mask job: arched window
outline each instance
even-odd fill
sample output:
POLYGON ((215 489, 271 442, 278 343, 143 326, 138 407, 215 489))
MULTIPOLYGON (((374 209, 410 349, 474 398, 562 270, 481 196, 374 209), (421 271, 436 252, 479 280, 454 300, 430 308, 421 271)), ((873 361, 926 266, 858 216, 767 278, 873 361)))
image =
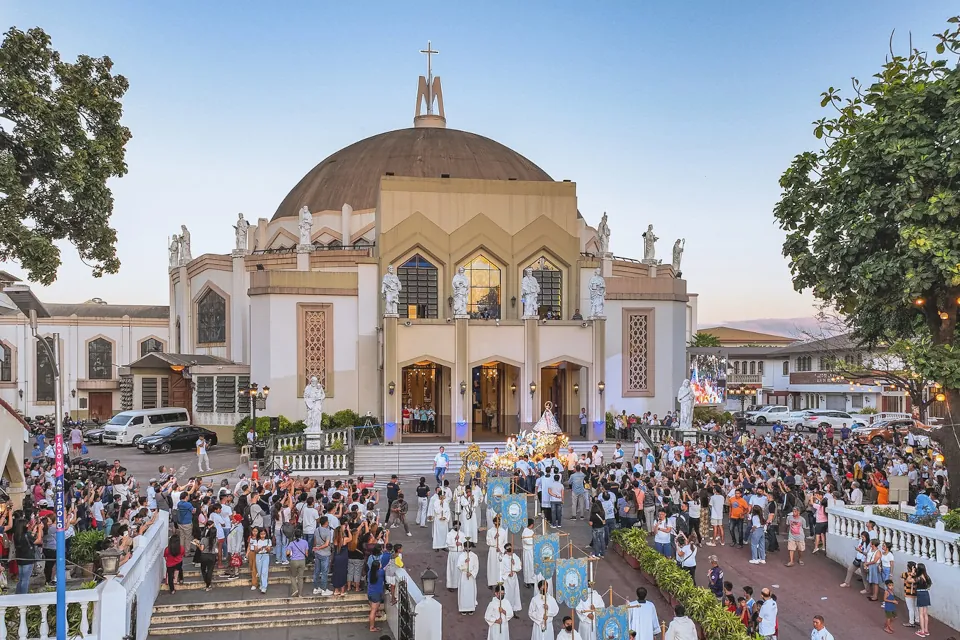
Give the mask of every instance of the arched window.
POLYGON ((797 371, 802 372, 807 372, 812 370, 812 358, 809 356, 801 356, 797 358, 797 371))
POLYGON ((175 331, 175 337, 176 353, 182 353, 182 345, 181 322, 178 316, 176 320, 175 331))
POLYGON ((756 374, 756 362, 754 361, 750 361, 749 366, 749 372, 752 376, 756 374))
POLYGON ((734 365, 734 371, 735 375, 740 373, 740 362, 735 360, 734 365))
POLYGON ((532 274, 538 282, 540 287, 540 293, 538 298, 539 314, 540 318, 547 317, 560 319, 561 315, 562 289, 562 272, 554 265, 542 256, 539 260, 529 266, 533 269, 532 274))
POLYGON ((436 267, 420 255, 416 254, 400 266, 397 271, 397 275, 401 283, 401 290, 399 295, 398 312, 401 317, 414 318, 438 318, 438 271, 436 267))
POLYGON ((146 338, 140 345, 140 355, 142 357, 151 353, 163 353, 163 343, 157 339, 153 338, 146 338))
POLYGON ((465 274, 470 284, 470 289, 468 297, 468 313, 471 318, 500 319, 501 283, 501 270, 489 260, 482 255, 476 257, 465 265, 465 274))
POLYGON ((13 382, 12 363, 12 348, 5 344, 0 343, 0 382, 13 382))
MULTIPOLYGON (((36 402, 55 402, 54 367, 48 356, 47 352, 39 340, 36 342, 36 368, 37 372, 36 397, 36 402)), ((45 339, 51 351, 56 354, 57 345, 52 337, 44 338, 45 339)))
POLYGON ((95 380, 106 380, 112 378, 112 343, 103 338, 96 338, 88 343, 88 379, 95 380))
POLYGON ((226 308, 225 299, 211 289, 204 293, 197 303, 197 341, 198 345, 226 343, 226 308))
POLYGON ((757 364, 757 372, 759 375, 763 375, 763 365, 764 365, 763 361, 758 361, 757 364))

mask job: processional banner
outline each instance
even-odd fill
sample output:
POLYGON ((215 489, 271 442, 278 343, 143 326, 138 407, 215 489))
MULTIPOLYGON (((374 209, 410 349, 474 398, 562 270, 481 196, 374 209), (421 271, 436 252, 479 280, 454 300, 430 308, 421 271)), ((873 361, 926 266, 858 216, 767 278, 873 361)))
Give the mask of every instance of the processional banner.
POLYGON ((597 640, 629 640, 628 606, 618 606, 616 607, 607 607, 601 610, 597 614, 597 640))
POLYGON ((549 534, 549 535, 534 536, 534 574, 541 573, 545 579, 553 578, 559 553, 559 534, 549 534))
POLYGON ((502 512, 503 525, 511 532, 515 534, 520 533, 526 524, 527 518, 527 500, 525 495, 521 494, 511 494, 502 497, 502 512))
POLYGON ((588 592, 588 560, 584 558, 569 558, 557 560, 557 577, 555 581, 556 591, 556 598, 559 603, 574 607, 586 597, 588 592))
POLYGON ((498 514, 502 514, 502 504, 504 497, 510 494, 510 490, 512 477, 487 477, 487 494, 486 498, 489 506, 498 514))

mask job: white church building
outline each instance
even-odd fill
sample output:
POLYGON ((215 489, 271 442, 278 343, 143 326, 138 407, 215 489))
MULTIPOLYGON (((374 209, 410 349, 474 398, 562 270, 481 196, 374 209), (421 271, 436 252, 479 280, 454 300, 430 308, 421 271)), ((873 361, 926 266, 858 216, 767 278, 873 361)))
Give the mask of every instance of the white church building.
MULTIPOLYGON (((325 414, 348 408, 381 419, 388 441, 502 440, 535 422, 548 401, 555 407, 561 427, 574 439, 579 437, 581 407, 588 415, 588 437, 601 427, 605 411, 664 412, 675 408, 677 389, 687 375, 685 347, 697 325, 696 294, 690 294, 679 270, 682 248, 671 239, 659 241, 664 260, 656 259, 653 229, 649 229, 642 258, 619 258, 608 252, 610 227, 616 232, 617 216, 592 227, 578 210, 576 183, 554 180, 525 156, 489 138, 447 127, 439 77, 421 77, 414 126, 369 137, 327 156, 296 184, 271 216, 252 223, 234 217, 232 252, 191 256, 189 231, 183 226, 169 248, 169 308, 163 331, 151 330, 163 347, 146 354, 141 346, 148 333, 137 330, 113 349, 134 356, 115 363, 118 394, 122 377, 131 393, 112 408, 139 408, 158 401, 192 410, 195 423, 230 425, 250 408, 237 401, 237 390, 253 382, 271 388, 264 414, 304 418, 303 390, 314 375, 326 389, 325 414), (605 290, 601 316, 591 315, 590 280, 599 269, 605 290), (524 313, 523 275, 528 268, 539 290, 524 313), (381 287, 391 266, 401 290, 385 301, 381 287), (404 416, 419 417, 418 409, 434 419, 404 422, 404 416), (460 269, 467 283, 455 289, 452 282, 460 269)), ((11 346, 24 354, 26 334, 19 330, 11 346)), ((29 379, 35 368, 18 365, 18 375, 29 379)), ((90 341, 87 332, 69 350, 90 341)), ((0 398, 11 399, 0 379, 0 398)))

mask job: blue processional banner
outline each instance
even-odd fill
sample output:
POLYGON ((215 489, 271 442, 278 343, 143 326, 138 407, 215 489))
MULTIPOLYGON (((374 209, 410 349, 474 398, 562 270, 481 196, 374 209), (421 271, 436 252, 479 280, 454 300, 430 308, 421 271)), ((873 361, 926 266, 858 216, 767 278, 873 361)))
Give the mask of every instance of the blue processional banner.
POLYGON ((607 607, 599 611, 597 615, 597 640, 629 640, 628 606, 618 606, 616 607, 607 607))
POLYGON ((520 533, 526 525, 527 517, 527 503, 526 496, 522 494, 511 494, 502 497, 502 512, 503 525, 511 532, 515 534, 520 533))
POLYGON ((534 574, 540 573, 547 579, 553 578, 556 567, 556 562, 559 556, 559 534, 549 534, 549 535, 534 536, 534 574))
POLYGON ((585 598, 588 592, 588 560, 584 558, 570 558, 557 560, 557 579, 555 580, 556 598, 559 603, 574 607, 585 598))
POLYGON ((504 497, 510 494, 510 490, 512 477, 487 477, 487 493, 486 497, 488 505, 498 514, 502 514, 502 502, 504 497))

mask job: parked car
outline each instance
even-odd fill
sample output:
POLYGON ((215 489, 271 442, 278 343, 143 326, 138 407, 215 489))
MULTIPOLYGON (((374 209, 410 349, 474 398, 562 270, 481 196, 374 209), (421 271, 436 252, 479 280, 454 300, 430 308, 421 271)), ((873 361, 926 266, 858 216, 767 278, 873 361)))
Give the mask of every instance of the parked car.
POLYGON ((168 453, 173 450, 188 450, 194 448, 199 437, 203 436, 207 441, 209 448, 217 445, 217 436, 215 432, 204 428, 185 425, 164 427, 150 435, 141 437, 138 441, 137 447, 146 453, 168 453))
POLYGON ((821 424, 825 426, 832 426, 836 430, 841 428, 845 423, 847 427, 853 428, 856 423, 856 419, 850 414, 842 411, 817 409, 808 411, 803 420, 802 427, 808 431, 815 433, 821 424))
POLYGON ((89 429, 83 431, 84 441, 93 444, 104 444, 103 437, 105 430, 103 427, 97 427, 89 429))
POLYGON ((126 445, 137 445, 141 438, 155 433, 163 427, 173 425, 190 425, 190 418, 186 409, 174 407, 170 408, 161 408, 125 411, 117 414, 105 425, 104 441, 111 444, 126 445))
MULTIPOLYGON (((931 427, 913 419, 893 419, 895 420, 879 421, 870 425, 858 427, 853 430, 853 435, 858 442, 876 444, 889 443, 893 442, 893 430, 896 429, 902 442, 911 427, 923 431, 930 431, 931 427)), ((928 435, 917 435, 917 444, 921 446, 928 446, 930 439, 928 435)))
POLYGON ((786 429, 791 430, 798 431, 802 430, 802 422, 805 415, 809 413, 809 410, 801 410, 799 411, 793 411, 789 412, 783 417, 779 419, 786 429))
POLYGON ((782 405, 771 405, 762 407, 756 412, 748 412, 748 421, 750 424, 763 425, 782 419, 790 412, 789 407, 782 405))

